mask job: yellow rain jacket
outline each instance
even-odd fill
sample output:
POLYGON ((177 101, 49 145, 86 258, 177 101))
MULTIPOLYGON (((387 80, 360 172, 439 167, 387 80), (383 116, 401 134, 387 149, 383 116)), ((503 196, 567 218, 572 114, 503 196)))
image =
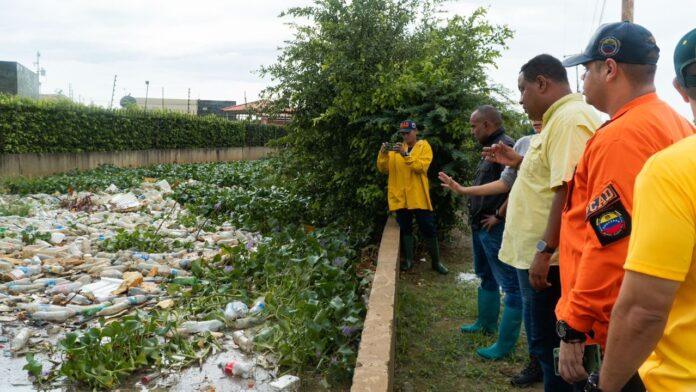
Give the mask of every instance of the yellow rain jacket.
POLYGON ((388 202, 390 211, 401 209, 414 209, 433 210, 429 193, 429 184, 427 176, 427 172, 433 156, 431 147, 426 140, 418 140, 407 157, 402 157, 398 152, 390 151, 386 154, 378 152, 377 165, 379 171, 384 174, 388 174, 388 202))

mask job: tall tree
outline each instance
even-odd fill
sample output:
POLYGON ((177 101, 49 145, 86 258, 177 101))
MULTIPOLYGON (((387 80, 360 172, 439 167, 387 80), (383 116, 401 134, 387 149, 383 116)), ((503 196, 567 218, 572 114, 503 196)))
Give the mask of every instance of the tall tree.
POLYGON ((294 22, 295 36, 282 50, 276 63, 261 70, 262 75, 271 77, 275 84, 264 93, 279 108, 292 108, 293 116, 286 139, 286 173, 298 173, 296 191, 318 196, 321 201, 314 206, 322 223, 341 221, 357 233, 370 233, 386 216, 386 179, 378 173, 375 166, 376 156, 381 143, 394 138, 399 121, 408 118, 415 120, 432 146, 435 158, 429 171, 431 190, 440 227, 447 229, 456 222, 455 210, 460 200, 441 190, 436 179, 438 171, 444 169, 462 179, 470 178, 479 156, 469 130, 469 115, 477 105, 491 103, 502 109, 509 126, 522 130, 524 115, 509 108, 510 102, 500 98, 499 90, 488 83, 486 68, 494 65, 512 32, 509 28, 490 24, 486 19, 486 9, 477 9, 471 15, 442 20, 437 17, 441 0, 317 0, 313 6, 289 9, 284 15, 304 20, 308 23, 294 22))

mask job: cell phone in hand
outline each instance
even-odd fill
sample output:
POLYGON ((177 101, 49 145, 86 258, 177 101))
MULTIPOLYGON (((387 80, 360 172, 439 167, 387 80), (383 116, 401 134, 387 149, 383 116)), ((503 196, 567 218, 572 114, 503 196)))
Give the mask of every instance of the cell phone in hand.
MULTIPOLYGON (((590 344, 585 346, 583 357, 583 366, 588 374, 595 371, 599 371, 601 367, 601 347, 597 344, 590 344)), ((559 358, 560 348, 554 348, 553 353, 554 367, 554 371, 557 376, 560 376, 559 365, 559 358)))

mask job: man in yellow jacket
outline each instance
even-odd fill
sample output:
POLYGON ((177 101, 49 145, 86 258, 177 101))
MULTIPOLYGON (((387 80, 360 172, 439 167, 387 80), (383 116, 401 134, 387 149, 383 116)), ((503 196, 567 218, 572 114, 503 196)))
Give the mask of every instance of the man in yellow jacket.
POLYGON ((403 138, 403 143, 392 144, 384 143, 381 147, 377 160, 377 166, 379 171, 384 174, 388 174, 388 198, 389 210, 395 212, 401 231, 401 240, 404 258, 401 268, 405 272, 413 268, 414 252, 414 241, 412 233, 413 218, 415 218, 428 249, 431 257, 433 269, 442 274, 447 274, 449 270, 441 263, 435 222, 435 218, 429 193, 429 184, 427 176, 427 172, 432 159, 432 150, 428 142, 417 138, 418 130, 415 122, 411 120, 406 120, 400 123, 399 132, 403 138))

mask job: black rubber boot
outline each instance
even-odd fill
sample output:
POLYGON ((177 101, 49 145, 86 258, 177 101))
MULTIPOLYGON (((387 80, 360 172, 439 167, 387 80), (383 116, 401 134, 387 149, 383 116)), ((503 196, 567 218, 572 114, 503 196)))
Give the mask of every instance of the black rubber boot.
POLYGON ((401 239, 402 244, 402 248, 404 259, 400 266, 401 271, 408 271, 412 269, 414 264, 414 239, 412 235, 403 235, 401 239))
POLYGON ((424 240, 426 244, 429 253, 431 257, 432 269, 436 271, 441 274, 447 274, 448 270, 441 262, 440 258, 439 245, 436 237, 427 238, 427 236, 424 240))

